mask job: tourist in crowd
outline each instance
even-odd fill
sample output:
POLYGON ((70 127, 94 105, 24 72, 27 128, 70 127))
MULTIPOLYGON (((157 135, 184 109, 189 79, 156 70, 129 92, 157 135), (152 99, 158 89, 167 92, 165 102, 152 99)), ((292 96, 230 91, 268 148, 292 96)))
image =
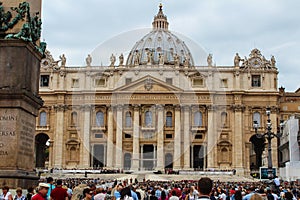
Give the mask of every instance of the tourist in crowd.
POLYGON ((14 200, 25 200, 26 197, 22 194, 22 188, 18 187, 16 190, 16 194, 14 198, 14 200))
POLYGON ((31 199, 34 194, 34 188, 33 187, 29 187, 27 190, 26 200, 31 200, 31 199))
POLYGON ((201 178, 198 182, 198 187, 199 195, 198 200, 210 200, 210 195, 212 191, 213 186, 213 182, 210 178, 204 177, 205 178, 201 178))
POLYGON ((0 196, 0 200, 12 200, 12 198, 13 200, 12 195, 9 191, 9 187, 7 186, 3 186, 2 189, 2 194, 0 196))
POLYGON ((93 192, 94 191, 90 190, 90 188, 85 188, 83 191, 83 199, 81 200, 92 200, 93 192))
POLYGON ((132 192, 131 194, 131 189, 129 187, 124 187, 121 191, 120 195, 121 194, 120 198, 116 199, 119 200, 133 200, 133 198, 131 196, 132 192))
POLYGON ((62 179, 61 181, 60 179, 56 181, 56 185, 55 189, 53 189, 50 195, 50 199, 53 200, 68 200, 69 198, 69 197, 66 190, 62 188, 62 179))
POLYGON ((96 195, 94 196, 94 200, 105 200, 106 195, 105 192, 104 188, 100 187, 96 189, 96 195))
POLYGON ((54 190, 55 189, 54 180, 52 177, 49 177, 45 180, 47 180, 47 185, 48 183, 49 189, 47 195, 47 199, 50 200, 50 195, 53 189, 54 190))
POLYGON ((261 195, 260 195, 256 193, 255 192, 252 196, 251 194, 250 200, 262 200, 262 199, 261 195))
POLYGON ((114 198, 116 199, 120 199, 121 195, 121 192, 123 188, 123 186, 121 183, 117 185, 114 191, 114 198))
POLYGON ((242 191, 240 190, 236 190, 234 194, 231 196, 231 200, 242 200, 243 196, 242 198, 242 191))
POLYGON ((179 200, 179 197, 177 195, 176 190, 172 190, 171 193, 171 198, 170 196, 169 200, 179 200))
POLYGON ((249 187, 248 187, 246 191, 247 191, 247 193, 243 198, 243 200, 250 200, 251 196, 255 193, 255 187, 253 186, 249 187))
POLYGON ((49 189, 49 184, 43 183, 39 183, 38 188, 37 187, 38 193, 34 195, 33 195, 31 199, 34 200, 45 200, 47 198, 47 194, 49 189))

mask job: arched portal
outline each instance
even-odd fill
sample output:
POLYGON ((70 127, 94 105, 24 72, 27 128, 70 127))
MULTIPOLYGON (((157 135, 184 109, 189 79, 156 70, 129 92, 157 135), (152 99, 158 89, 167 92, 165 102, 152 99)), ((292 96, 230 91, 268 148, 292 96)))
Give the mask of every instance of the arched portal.
POLYGON ((45 163, 49 158, 49 150, 47 145, 46 144, 49 139, 49 137, 48 135, 44 133, 40 133, 35 136, 35 147, 36 163, 36 167, 39 168, 43 168, 45 167, 45 163))
MULTIPOLYGON (((250 158, 250 169, 255 170, 260 169, 258 168, 262 166, 262 154, 265 148, 265 139, 263 138, 258 138, 256 135, 252 135, 254 136, 251 136, 250 141, 252 144, 252 150, 253 150, 255 154, 256 155, 251 157, 250 158)), ((249 155, 251 156, 251 154, 249 155)))

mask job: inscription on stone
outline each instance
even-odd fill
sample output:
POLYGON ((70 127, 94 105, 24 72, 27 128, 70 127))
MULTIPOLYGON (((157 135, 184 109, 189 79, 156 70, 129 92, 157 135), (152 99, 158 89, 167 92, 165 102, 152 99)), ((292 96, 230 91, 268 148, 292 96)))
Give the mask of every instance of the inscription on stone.
POLYGON ((20 139, 20 147, 18 153, 23 155, 26 156, 31 157, 32 155, 34 140, 33 142, 34 124, 24 120, 24 119, 19 120, 21 121, 20 139))
POLYGON ((9 150, 10 148, 8 144, 9 144, 9 141, 14 140, 14 137, 16 137, 16 132, 15 125, 18 118, 17 117, 15 114, 4 111, 4 112, 0 114, 0 142, 1 140, 0 147, 0 157, 4 157, 9 155, 9 150))

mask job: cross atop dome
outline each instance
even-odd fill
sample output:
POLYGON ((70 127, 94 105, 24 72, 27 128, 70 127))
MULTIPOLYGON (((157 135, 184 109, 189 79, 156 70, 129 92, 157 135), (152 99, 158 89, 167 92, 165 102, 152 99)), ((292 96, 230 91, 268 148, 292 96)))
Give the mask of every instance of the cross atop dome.
POLYGON ((168 30, 168 26, 169 24, 167 20, 167 16, 165 15, 164 14, 162 8, 163 7, 161 3, 160 2, 158 14, 154 17, 154 20, 152 24, 154 30, 160 30, 158 29, 168 30))

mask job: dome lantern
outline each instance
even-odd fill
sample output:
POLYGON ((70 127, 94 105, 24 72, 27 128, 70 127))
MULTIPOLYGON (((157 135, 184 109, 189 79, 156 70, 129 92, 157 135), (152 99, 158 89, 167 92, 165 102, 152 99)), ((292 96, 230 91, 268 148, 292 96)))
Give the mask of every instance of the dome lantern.
POLYGON ((154 30, 161 29, 168 30, 168 26, 169 24, 167 20, 167 17, 168 16, 164 15, 162 8, 162 3, 161 5, 160 3, 159 8, 158 14, 154 17, 154 20, 152 24, 154 30))

